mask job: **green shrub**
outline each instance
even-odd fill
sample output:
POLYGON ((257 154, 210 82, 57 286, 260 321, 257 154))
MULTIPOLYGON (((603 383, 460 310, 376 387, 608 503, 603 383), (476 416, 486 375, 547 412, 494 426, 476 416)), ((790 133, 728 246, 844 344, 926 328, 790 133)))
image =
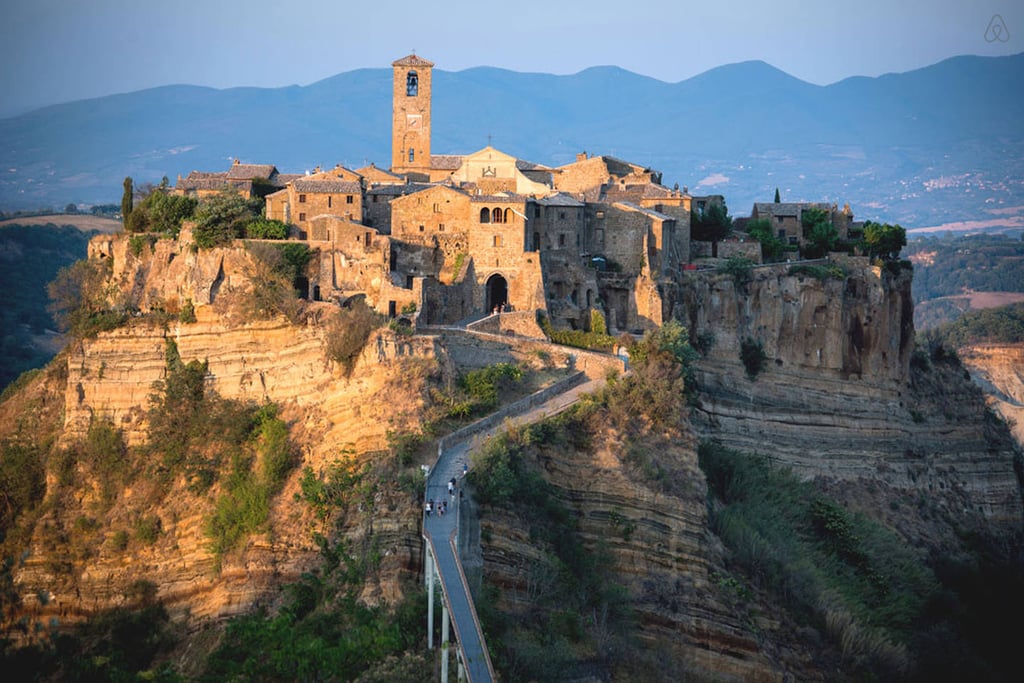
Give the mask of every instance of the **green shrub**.
POLYGON ((16 443, 7 442, 0 445, 0 543, 22 513, 38 505, 42 500, 46 492, 45 472, 38 452, 34 447, 16 443))
POLYGON ((151 254, 157 241, 157 236, 150 234, 134 234, 129 237, 129 249, 133 256, 140 258, 144 250, 148 250, 151 254))
POLYGON ((86 438, 81 450, 82 458, 99 481, 101 494, 104 501, 108 503, 112 502, 130 479, 130 469, 127 457, 127 449, 121 432, 108 420, 99 419, 94 417, 90 423, 86 438))
POLYGON ((602 312, 596 308, 591 310, 590 315, 590 332, 599 335, 607 335, 608 331, 605 318, 602 312))
POLYGON ((183 303, 179 312, 179 321, 186 324, 196 323, 197 319, 195 312, 195 308, 192 300, 187 298, 183 303))
POLYGON ((930 612, 935 606, 937 580, 914 549, 888 529, 850 511, 818 492, 812 483, 799 481, 793 474, 761 457, 732 451, 706 441, 698 448, 698 459, 716 503, 709 505, 710 524, 747 575, 775 594, 798 614, 803 614, 838 643, 842 641, 850 670, 875 671, 875 675, 856 678, 902 680, 908 663, 907 648, 921 633, 922 624, 932 625, 930 612), (832 621, 832 628, 825 629, 826 620, 832 621))
POLYGON ((362 299, 356 299, 349 305, 334 312, 328 321, 325 344, 327 357, 341 366, 346 375, 350 374, 372 332, 384 324, 384 318, 371 309, 362 299))
POLYGON ((155 543, 161 532, 161 522, 159 517, 154 516, 145 516, 141 517, 136 521, 134 529, 136 538, 141 542, 147 545, 151 545, 155 543))
POLYGON ((553 343, 585 349, 609 352, 613 349, 616 342, 615 338, 605 333, 593 332, 587 332, 580 330, 555 330, 548 319, 542 313, 538 313, 538 321, 543 331, 553 343))
POLYGON ((290 229, 289 225, 280 221, 262 218, 249 222, 245 228, 245 236, 252 239, 284 240, 289 237, 290 229))
POLYGON ((788 270, 788 275, 806 275, 817 279, 823 282, 831 278, 838 279, 844 279, 846 274, 842 267, 837 264, 822 265, 814 264, 798 264, 790 267, 788 270))
POLYGON ((400 313, 404 315, 410 315, 416 313, 418 307, 415 302, 409 302, 400 308, 400 313))
POLYGON ((750 338, 746 338, 741 342, 740 359, 744 366, 749 379, 754 380, 761 371, 765 368, 767 360, 767 356, 764 351, 761 342, 750 338))
POLYGON ((128 546, 129 542, 129 535, 127 531, 123 530, 117 530, 111 537, 110 543, 112 548, 116 551, 120 552, 125 550, 128 546))
POLYGON ((727 259, 726 262, 719 267, 719 272, 730 275, 738 288, 745 289, 752 279, 752 269, 754 265, 754 261, 742 256, 734 256, 727 259))
POLYGON ((196 224, 193 230, 193 238, 197 247, 205 249, 224 245, 244 235, 246 227, 256 218, 260 216, 263 210, 264 202, 258 198, 248 200, 233 192, 229 191, 204 200, 195 211, 196 224))

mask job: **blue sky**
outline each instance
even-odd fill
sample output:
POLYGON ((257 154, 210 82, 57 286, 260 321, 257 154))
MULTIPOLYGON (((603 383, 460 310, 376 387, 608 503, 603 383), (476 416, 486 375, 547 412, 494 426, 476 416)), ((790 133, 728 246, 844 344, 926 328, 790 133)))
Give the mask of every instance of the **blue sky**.
POLYGON ((826 84, 851 76, 906 71, 961 54, 1002 55, 1024 52, 1024 4, 1018 0, 773 0, 709 0, 697 3, 674 0, 532 0, 495 4, 473 0, 358 2, 339 0, 267 1, 205 0, 19 0, 6 4, 0 35, 5 55, 0 66, 0 118, 38 106, 177 83, 218 87, 303 85, 352 69, 384 66, 413 50, 450 72, 483 65, 515 70, 569 74, 594 65, 613 65, 673 83, 723 64, 759 58, 809 83, 826 84), (995 14, 1002 16, 1010 40, 986 40, 986 29, 995 14))

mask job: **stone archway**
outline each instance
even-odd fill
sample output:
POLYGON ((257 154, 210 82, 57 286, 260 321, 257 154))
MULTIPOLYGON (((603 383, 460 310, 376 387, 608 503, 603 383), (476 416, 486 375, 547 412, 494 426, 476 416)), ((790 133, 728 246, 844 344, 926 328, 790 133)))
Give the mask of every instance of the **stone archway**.
POLYGON ((501 274, 494 274, 488 278, 485 286, 486 300, 486 312, 490 313, 494 311, 496 307, 502 307, 508 303, 508 285, 506 280, 501 274))

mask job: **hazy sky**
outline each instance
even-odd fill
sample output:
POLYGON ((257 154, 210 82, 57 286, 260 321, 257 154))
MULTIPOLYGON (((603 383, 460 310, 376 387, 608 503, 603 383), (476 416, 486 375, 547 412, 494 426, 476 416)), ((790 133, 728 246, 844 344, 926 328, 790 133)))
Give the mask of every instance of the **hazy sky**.
POLYGON ((383 67, 414 50, 449 72, 484 65, 516 70, 569 74, 594 65, 612 65, 674 83, 723 64, 759 58, 803 80, 824 85, 852 75, 873 75, 922 67, 958 54, 1003 55, 1024 52, 1024 2, 1017 0, 760 0, 553 0, 492 3, 481 0, 406 1, 298 0, 6 0, 0 30, 4 57, 0 66, 0 117, 13 115, 37 106, 176 83, 219 87, 304 85, 338 73, 364 67, 383 67), (999 35, 985 33, 994 15, 1000 14, 1006 27, 999 35))

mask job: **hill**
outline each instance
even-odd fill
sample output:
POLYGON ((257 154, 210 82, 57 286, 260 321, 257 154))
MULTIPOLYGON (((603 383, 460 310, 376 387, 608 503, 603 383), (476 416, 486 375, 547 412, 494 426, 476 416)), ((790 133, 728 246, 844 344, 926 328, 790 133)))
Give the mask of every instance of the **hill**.
MULTIPOLYGON (((55 326, 47 308, 49 302, 47 287, 62 267, 86 257, 88 241, 97 231, 85 231, 71 225, 57 225, 51 222, 43 225, 0 224, 0 289, 6 301, 0 312, 0 328, 4 331, 0 341, 0 388, 5 387, 21 373, 29 369, 38 367, 48 362, 64 343, 54 331, 55 326)), ((60 217, 50 216, 37 219, 59 220, 60 217)))
POLYGON ((994 307, 1024 300, 1024 242, 999 235, 974 235, 910 240, 904 252, 915 265, 913 290, 915 306, 915 326, 920 330, 953 321, 966 311, 994 307))
MULTIPOLYGON (((746 213, 753 201, 770 199, 778 185, 786 199, 849 201, 859 216, 899 222, 910 228, 984 219, 999 227, 1024 227, 1024 191, 1019 182, 1024 164, 1024 55, 995 58, 959 57, 908 73, 849 79, 827 86, 814 86, 758 61, 723 66, 678 83, 666 83, 606 65, 565 77, 481 67, 458 72, 434 71, 434 152, 466 153, 493 144, 519 157, 550 165, 566 164, 579 152, 607 153, 662 169, 667 184, 687 185, 694 193, 725 193, 735 213, 746 213)), ((390 158, 390 69, 362 69, 340 74, 305 87, 216 89, 178 85, 53 106, 0 121, 0 165, 9 170, 0 181, 0 208, 32 208, 69 202, 93 203, 116 201, 123 176, 130 175, 143 182, 226 166, 230 158, 275 164, 283 171, 294 172, 339 163, 353 167, 390 158)))

